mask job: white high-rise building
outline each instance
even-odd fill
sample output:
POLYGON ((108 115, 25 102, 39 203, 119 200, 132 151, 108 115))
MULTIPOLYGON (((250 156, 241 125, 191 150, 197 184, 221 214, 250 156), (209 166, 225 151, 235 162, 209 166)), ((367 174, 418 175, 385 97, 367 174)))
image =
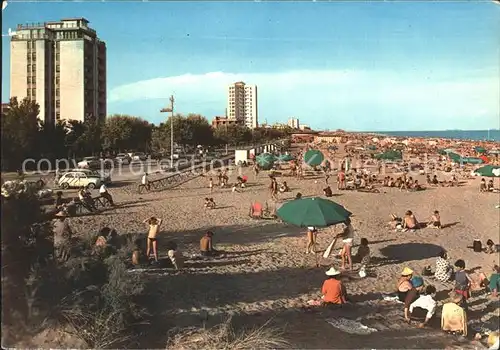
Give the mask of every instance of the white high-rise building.
POLYGON ((299 119, 297 118, 293 118, 293 117, 288 119, 288 126, 291 128, 295 129, 299 129, 300 127, 299 119))
POLYGON ((19 101, 26 97, 37 102, 40 107, 39 118, 47 123, 53 123, 58 120, 67 119, 83 121, 88 115, 102 118, 106 117, 106 44, 98 38, 95 30, 88 26, 88 21, 84 18, 70 18, 55 22, 35 23, 24 25, 18 25, 15 33, 11 36, 10 69, 10 97, 17 97, 19 101))
POLYGON ((253 129, 258 127, 258 113, 257 90, 257 85, 247 85, 243 82, 237 82, 229 86, 228 91, 228 102, 227 115, 228 119, 240 121, 246 126, 253 129))

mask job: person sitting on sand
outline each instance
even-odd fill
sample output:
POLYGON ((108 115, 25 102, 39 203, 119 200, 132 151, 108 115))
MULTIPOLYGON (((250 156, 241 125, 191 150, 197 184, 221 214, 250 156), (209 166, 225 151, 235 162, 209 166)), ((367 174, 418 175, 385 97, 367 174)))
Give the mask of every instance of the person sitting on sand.
POLYGON ((417 310, 415 309, 421 309, 426 313, 424 321, 425 322, 419 323, 418 327, 421 328, 425 327, 434 315, 436 310, 437 303, 435 299, 436 288, 431 285, 427 285, 422 295, 420 295, 418 299, 411 304, 409 308, 409 315, 411 320, 411 316, 415 314, 417 310))
POLYGON ((490 276, 489 281, 488 287, 493 297, 497 297, 500 291, 500 266, 498 265, 494 265, 493 268, 493 274, 490 276))
POLYGON ((213 249, 213 245, 212 238, 214 234, 212 231, 207 231, 204 235, 200 240, 200 254, 205 257, 207 257, 216 255, 216 251, 213 249))
POLYGON ((413 276, 411 280, 410 280, 412 287, 407 293, 404 302, 404 316, 406 321, 409 322, 410 320, 410 305, 419 298, 425 287, 423 278, 419 276, 413 276))
POLYGON ((454 291, 463 296, 462 306, 466 308, 466 304, 467 300, 470 296, 470 289, 472 284, 472 280, 465 270, 465 261, 462 259, 460 259, 455 262, 455 266, 457 270, 455 273, 455 284, 454 291))
POLYGON ((429 227, 438 229, 442 229, 441 219, 440 218, 440 214, 438 210, 435 210, 428 224, 426 225, 429 227))
POLYGON ((333 266, 325 273, 328 277, 324 282, 321 291, 322 295, 322 299, 323 305, 327 306, 332 305, 341 305, 347 303, 347 293, 345 287, 340 279, 341 272, 337 270, 333 266))
POLYGON ((384 176, 383 182, 383 186, 386 187, 390 187, 389 184, 390 178, 391 177, 387 176, 385 178, 384 176))
POLYGON ((153 216, 145 220, 142 222, 148 224, 149 229, 148 232, 146 256, 149 260, 151 249, 154 256, 155 262, 158 262, 157 237, 162 220, 153 216))
POLYGON ((390 187, 394 187, 395 185, 395 181, 393 177, 391 177, 388 181, 388 182, 387 186, 390 187))
POLYGON ((327 186, 327 187, 323 189, 323 194, 327 197, 332 197, 333 195, 333 194, 332 190, 330 186, 327 186))
POLYGON ((170 241, 166 243, 167 254, 173 267, 177 270, 179 270, 183 268, 184 264, 184 258, 175 241, 170 241))
POLYGON ((453 175, 451 180, 450 181, 451 187, 457 187, 458 185, 459 184, 457 179, 455 175, 453 175))
POLYGON ((493 180, 489 180, 487 186, 487 191, 493 191, 494 189, 494 185, 493 180))
POLYGON ((410 189, 413 191, 420 191, 424 190, 424 187, 419 184, 418 180, 414 180, 414 182, 410 184, 410 189))
POLYGON ((399 301, 404 302, 408 293, 413 287, 411 280, 413 276, 413 271, 409 267, 405 267, 402 272, 400 277, 397 283, 397 293, 399 301))
POLYGON ((498 249, 495 243, 490 239, 488 239, 486 243, 485 253, 486 252, 488 254, 493 254, 498 252, 498 249))
POLYGON ((434 175, 431 182, 432 184, 432 185, 436 186, 439 185, 439 181, 437 177, 437 175, 434 175))
POLYGON ((368 266, 368 265, 370 261, 370 252, 369 243, 367 239, 365 238, 361 238, 360 242, 360 246, 359 246, 355 256, 353 256, 353 260, 360 262, 362 268, 368 266))
POLYGON ((432 179, 431 179, 429 174, 427 174, 426 177, 426 181, 427 185, 433 185, 432 179))
POLYGON ((145 256, 143 255, 142 240, 139 238, 134 241, 134 249, 133 249, 131 261, 133 266, 137 266, 143 264, 145 261, 145 256))
POLYGON ((441 319, 441 329, 446 332, 454 334, 459 334, 467 337, 467 318, 466 311, 460 306, 462 303, 462 295, 451 291, 449 301, 443 305, 441 319))
POLYGON ((453 266, 449 263, 448 258, 447 252, 443 249, 442 249, 439 254, 436 260, 436 266, 434 276, 438 281, 445 282, 450 281, 452 277, 453 273, 453 266))
POLYGON ((301 199, 302 197, 302 193, 298 192, 295 197, 295 199, 301 199))
POLYGON ((482 178, 480 182, 480 184, 479 191, 482 192, 486 192, 487 190, 486 182, 484 178, 482 178))
POLYGON ((413 230, 418 229, 418 222, 412 211, 408 210, 405 214, 405 216, 403 222, 403 232, 405 232, 409 230, 413 230))
POLYGON ((282 181, 284 182, 280 185, 279 190, 282 193, 290 191, 290 190, 288 186, 286 181, 282 181))
POLYGON ((401 188, 403 182, 401 178, 402 177, 397 177, 395 182, 394 183, 394 187, 399 188, 401 188))
POLYGON ((208 209, 215 209, 216 205, 213 199, 214 198, 210 198, 206 197, 205 200, 204 207, 208 209))

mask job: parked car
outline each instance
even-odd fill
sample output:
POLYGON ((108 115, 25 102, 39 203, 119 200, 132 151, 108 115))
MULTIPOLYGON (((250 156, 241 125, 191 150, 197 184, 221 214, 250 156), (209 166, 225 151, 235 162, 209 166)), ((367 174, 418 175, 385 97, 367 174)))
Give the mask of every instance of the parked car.
POLYGON ((102 183, 101 176, 98 174, 87 173, 83 171, 72 171, 64 173, 59 179, 57 185, 63 189, 72 188, 86 187, 90 189, 100 187, 102 183))
POLYGON ((67 171, 64 173, 71 172, 82 172, 86 174, 88 176, 99 176, 102 182, 107 185, 112 183, 111 174, 110 172, 88 169, 71 169, 67 171))
POLYGON ((147 159, 147 155, 145 153, 141 152, 136 152, 132 153, 132 161, 146 161, 147 159))
POLYGON ((131 158, 128 154, 124 153, 119 153, 115 158, 116 163, 124 165, 126 165, 130 164, 131 160, 131 158))
POLYGON ((94 168, 94 169, 99 167, 101 162, 100 161, 97 157, 92 157, 94 156, 90 157, 84 157, 83 160, 77 163, 78 168, 90 169, 94 168))

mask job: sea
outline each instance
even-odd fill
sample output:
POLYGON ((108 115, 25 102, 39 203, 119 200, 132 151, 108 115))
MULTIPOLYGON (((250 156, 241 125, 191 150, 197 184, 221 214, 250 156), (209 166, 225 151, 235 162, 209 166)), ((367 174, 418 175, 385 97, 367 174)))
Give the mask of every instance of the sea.
POLYGON ((373 132, 373 133, 391 136, 406 137, 414 137, 437 138, 459 139, 466 140, 474 140, 478 141, 487 140, 498 142, 500 143, 500 129, 492 129, 490 130, 454 130, 432 131, 383 131, 373 132))

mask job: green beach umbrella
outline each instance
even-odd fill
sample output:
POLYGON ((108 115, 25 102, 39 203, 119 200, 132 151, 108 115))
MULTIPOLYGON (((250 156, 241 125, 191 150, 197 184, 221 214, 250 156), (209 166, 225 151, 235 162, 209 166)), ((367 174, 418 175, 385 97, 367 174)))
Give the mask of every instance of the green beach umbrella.
POLYGON ((324 155, 318 150, 308 150, 304 155, 304 161, 310 166, 315 167, 313 166, 318 166, 322 163, 324 159, 324 155))
POLYGON ((474 148, 475 151, 479 153, 485 153, 488 151, 485 148, 477 146, 477 147, 474 148))
POLYGON ((313 226, 318 227, 324 227, 337 224, 343 222, 353 214, 347 210, 341 205, 329 200, 318 197, 314 198, 308 198, 291 200, 283 205, 278 209, 277 214, 284 222, 301 227, 313 226))
POLYGON ((458 162, 459 160, 460 162, 461 157, 462 156, 458 154, 453 152, 449 152, 448 155, 448 157, 454 161, 458 162))
POLYGON ((283 154, 285 155, 280 155, 278 158, 279 161, 286 162, 291 161, 295 159, 294 157, 288 154, 283 154))
POLYGON ((500 177, 500 166, 486 165, 475 170, 475 173, 481 176, 488 177, 500 177))
POLYGON ((267 153, 262 153, 256 157, 256 161, 260 168, 264 170, 270 170, 273 166, 275 161, 275 157, 271 154, 267 153))

